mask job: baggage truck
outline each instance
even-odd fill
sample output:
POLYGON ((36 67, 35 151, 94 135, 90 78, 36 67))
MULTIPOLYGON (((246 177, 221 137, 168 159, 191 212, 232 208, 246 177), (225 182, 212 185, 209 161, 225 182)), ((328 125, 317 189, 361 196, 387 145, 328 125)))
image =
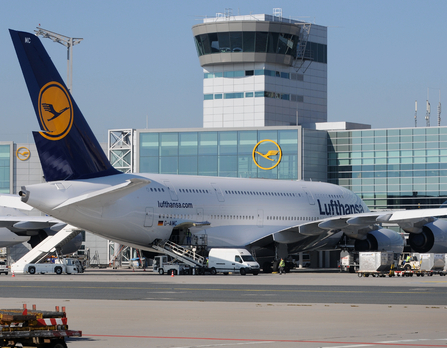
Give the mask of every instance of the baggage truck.
POLYGON ((25 304, 23 309, 0 309, 0 343, 1 347, 13 347, 20 346, 24 347, 51 348, 67 348, 65 340, 70 337, 82 337, 82 331, 70 330, 68 328, 66 312, 64 306, 60 312, 58 305, 55 311, 45 311, 37 310, 34 304, 32 310, 28 310, 25 304))
POLYGON ((419 277, 420 276, 431 276, 434 274, 438 274, 442 276, 446 275, 445 266, 445 254, 425 253, 413 253, 409 254, 407 253, 402 255, 396 271, 397 275, 407 276, 411 276, 415 275, 419 277))
POLYGON ((426 254, 420 254, 421 261, 420 262, 420 269, 423 275, 424 273, 428 275, 438 274, 445 277, 446 271, 445 273, 446 262, 445 257, 446 259, 446 254, 440 253, 428 253, 426 254))
POLYGON ((394 253, 390 251, 382 251, 378 252, 359 252, 359 269, 358 273, 359 277, 363 276, 367 277, 370 275, 375 276, 379 276, 383 277, 387 275, 393 275, 390 272, 394 263, 394 253))

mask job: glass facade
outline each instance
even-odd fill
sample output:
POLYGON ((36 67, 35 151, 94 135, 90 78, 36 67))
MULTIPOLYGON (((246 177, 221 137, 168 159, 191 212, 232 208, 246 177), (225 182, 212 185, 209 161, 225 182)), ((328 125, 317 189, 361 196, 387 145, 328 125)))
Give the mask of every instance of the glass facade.
POLYGON ((295 56, 298 40, 297 36, 290 34, 270 32, 261 32, 247 31, 245 32, 220 32, 204 34, 195 36, 195 40, 197 51, 199 56, 207 54, 217 53, 238 52, 251 52, 272 53, 285 54, 295 56))
MULTIPOLYGON (((160 132, 139 132, 139 172, 171 174, 200 175, 232 177, 281 179, 286 180, 296 180, 298 176, 298 129, 286 130, 271 129, 273 130, 244 130, 210 131, 160 132), (254 148, 258 142, 266 139, 272 140, 278 144, 282 152, 282 159, 278 166, 270 170, 265 170, 258 167, 252 157, 254 148)), ((272 166, 271 160, 256 155, 256 161, 260 167, 268 168, 272 166)), ((265 154, 272 149, 272 143, 264 142, 257 147, 258 152, 265 154)))
POLYGON ((333 183, 341 185, 351 190, 360 196, 371 209, 387 209, 434 208, 439 206, 447 200, 447 127, 388 129, 368 130, 334 131, 328 132, 328 180, 333 183))
POLYGON ((11 190, 11 153, 12 145, 8 144, 0 144, 0 193, 8 194, 12 193, 11 190))
MULTIPOLYGON (((197 52, 199 56, 217 53, 246 52, 269 53, 288 55, 293 57, 297 57, 297 49, 300 43, 298 37, 295 35, 283 33, 246 31, 238 32, 230 31, 228 32, 221 32, 202 34, 194 37, 197 52)), ((304 54, 304 58, 321 63, 327 63, 327 45, 313 42, 307 42, 304 54)))

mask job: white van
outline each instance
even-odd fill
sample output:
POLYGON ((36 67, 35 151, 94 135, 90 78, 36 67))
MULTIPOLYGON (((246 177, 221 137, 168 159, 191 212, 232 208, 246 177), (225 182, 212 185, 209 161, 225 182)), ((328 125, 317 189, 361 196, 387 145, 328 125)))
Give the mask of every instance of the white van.
POLYGON ((228 274, 230 272, 238 272, 242 275, 249 273, 256 275, 260 272, 260 266, 246 249, 234 249, 212 248, 209 253, 207 268, 211 274, 222 273, 228 274))
POLYGON ((8 275, 8 273, 9 269, 6 261, 4 260, 0 260, 0 274, 4 273, 4 274, 8 275))

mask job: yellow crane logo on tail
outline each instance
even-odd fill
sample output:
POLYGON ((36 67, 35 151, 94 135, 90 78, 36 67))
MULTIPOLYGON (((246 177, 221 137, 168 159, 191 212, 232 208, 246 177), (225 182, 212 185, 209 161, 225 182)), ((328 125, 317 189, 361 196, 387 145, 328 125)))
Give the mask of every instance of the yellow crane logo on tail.
POLYGON ((260 168, 264 170, 270 170, 276 167, 280 163, 282 156, 282 152, 280 147, 275 141, 267 139, 258 142, 253 149, 252 155, 254 163, 260 168), (259 151, 257 151, 257 149, 263 142, 269 142, 275 145, 277 149, 278 150, 268 150, 265 154, 259 151), (256 158, 256 155, 260 156, 265 159, 275 162, 274 166, 268 167, 264 167, 259 164, 256 158), (277 156, 277 158, 271 158, 274 157, 277 156))
POLYGON ((38 99, 38 108, 40 121, 43 131, 39 133, 48 140, 59 140, 65 137, 69 133, 73 123, 73 118, 74 114, 73 110, 73 106, 70 95, 64 86, 57 82, 53 81, 43 86, 40 91, 38 99))

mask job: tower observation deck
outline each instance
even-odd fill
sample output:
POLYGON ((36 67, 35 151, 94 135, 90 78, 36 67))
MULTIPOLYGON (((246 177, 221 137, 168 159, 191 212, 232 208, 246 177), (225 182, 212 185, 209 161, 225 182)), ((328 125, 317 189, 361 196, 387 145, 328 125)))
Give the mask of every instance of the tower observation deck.
POLYGON ((286 126, 327 121, 327 28, 322 26, 285 18, 277 15, 258 15, 236 16, 218 14, 215 18, 206 18, 202 24, 195 25, 192 29, 199 60, 204 72, 203 93, 203 124, 204 128, 223 127, 245 127, 286 126))

